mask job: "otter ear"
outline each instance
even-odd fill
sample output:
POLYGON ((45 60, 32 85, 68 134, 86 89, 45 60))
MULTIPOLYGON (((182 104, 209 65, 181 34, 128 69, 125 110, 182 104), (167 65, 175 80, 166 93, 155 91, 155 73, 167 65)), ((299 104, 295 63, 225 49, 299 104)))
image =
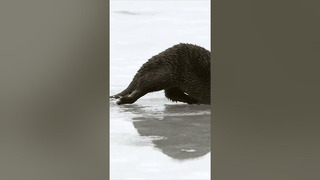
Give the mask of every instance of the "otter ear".
POLYGON ((117 100, 116 103, 117 104, 119 105, 120 101, 121 100, 117 100))

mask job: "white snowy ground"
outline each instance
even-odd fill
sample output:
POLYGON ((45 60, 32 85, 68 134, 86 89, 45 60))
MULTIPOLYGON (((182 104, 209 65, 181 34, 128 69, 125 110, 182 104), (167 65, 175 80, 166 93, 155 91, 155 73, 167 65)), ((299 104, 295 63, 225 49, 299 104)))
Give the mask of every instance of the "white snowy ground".
MULTIPOLYGON (((210 179, 210 106, 202 105, 189 105, 171 102, 165 98, 163 91, 145 95, 132 105, 117 106, 114 101, 110 101, 110 176, 111 180, 134 179, 159 180, 173 180, 184 179, 195 180, 210 179)), ((123 1, 111 0, 110 5, 110 87, 111 96, 126 88, 141 65, 151 57, 166 49, 180 42, 196 44, 210 50, 210 0, 133 0, 123 1)))

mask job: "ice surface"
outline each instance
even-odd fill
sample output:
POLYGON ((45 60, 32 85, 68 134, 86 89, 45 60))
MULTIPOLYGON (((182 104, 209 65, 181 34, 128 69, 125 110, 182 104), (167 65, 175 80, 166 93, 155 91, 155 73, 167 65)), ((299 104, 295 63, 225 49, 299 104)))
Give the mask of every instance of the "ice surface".
MULTIPOLYGON (((210 179, 210 106, 204 105, 189 105, 171 102, 165 98, 163 91, 151 93, 141 98, 134 104, 118 106, 114 101, 110 101, 110 178, 114 180, 123 179, 135 179, 160 180, 184 179, 195 180, 210 179)), ((201 0, 185 1, 181 0, 171 1, 144 0, 118 1, 110 1, 110 93, 115 94, 126 88, 141 65, 151 57, 166 49, 180 42, 196 44, 210 50, 210 0, 201 0)))

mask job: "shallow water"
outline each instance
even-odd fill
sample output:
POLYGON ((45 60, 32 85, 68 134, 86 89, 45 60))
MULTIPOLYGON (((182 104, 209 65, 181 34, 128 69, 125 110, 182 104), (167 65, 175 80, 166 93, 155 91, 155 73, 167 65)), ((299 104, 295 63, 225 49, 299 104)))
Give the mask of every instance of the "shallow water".
MULTIPOLYGON (((210 179, 210 105, 189 105, 182 103, 175 103, 166 99, 163 91, 145 95, 132 105, 116 105, 115 101, 110 101, 110 176, 112 180, 125 179, 167 179, 188 179, 193 180, 210 179)), ((175 44, 182 42, 197 44, 210 50, 210 1, 111 1, 110 14, 110 95, 116 94, 126 88, 141 65, 154 55, 175 44)))

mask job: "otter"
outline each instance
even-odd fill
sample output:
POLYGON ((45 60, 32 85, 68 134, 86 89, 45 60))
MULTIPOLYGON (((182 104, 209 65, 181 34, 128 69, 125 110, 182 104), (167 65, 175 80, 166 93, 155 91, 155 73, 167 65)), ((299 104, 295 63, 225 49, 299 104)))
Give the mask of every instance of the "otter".
POLYGON ((170 100, 176 102, 182 102, 190 104, 210 104, 210 63, 210 52, 204 48, 196 45, 184 43, 180 43, 171 47, 160 53, 150 58, 147 62, 143 64, 134 77, 132 81, 126 89, 119 93, 110 97, 117 99, 117 104, 131 104, 138 100, 141 97, 148 93, 157 91, 164 90, 166 97, 170 100))

